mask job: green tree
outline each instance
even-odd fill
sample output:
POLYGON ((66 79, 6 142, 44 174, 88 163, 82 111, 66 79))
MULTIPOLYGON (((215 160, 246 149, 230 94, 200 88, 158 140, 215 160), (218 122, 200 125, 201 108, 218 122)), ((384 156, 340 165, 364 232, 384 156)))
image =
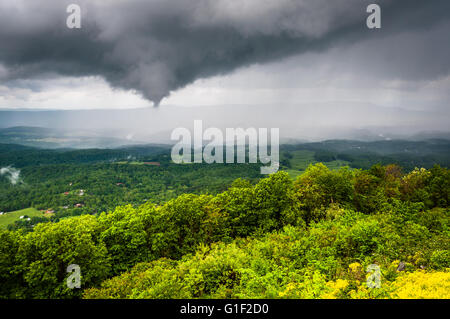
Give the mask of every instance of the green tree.
POLYGON ((81 289, 68 289, 66 281, 68 276, 67 267, 72 264, 78 264, 81 269, 81 284, 83 289, 99 283, 108 276, 110 268, 106 247, 99 240, 99 224, 94 216, 83 216, 64 220, 57 223, 47 223, 37 225, 34 231, 21 238, 17 256, 17 260, 26 288, 25 298, 64 298, 81 296, 81 289))

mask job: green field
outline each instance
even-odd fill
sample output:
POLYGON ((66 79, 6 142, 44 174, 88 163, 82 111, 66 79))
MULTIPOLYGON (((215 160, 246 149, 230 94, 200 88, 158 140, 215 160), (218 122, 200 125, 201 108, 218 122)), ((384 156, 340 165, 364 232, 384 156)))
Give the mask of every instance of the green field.
POLYGON ((43 213, 34 208, 29 208, 21 210, 5 213, 7 214, 0 215, 0 229, 6 229, 9 224, 13 224, 15 221, 20 220, 20 216, 26 215, 31 218, 37 216, 42 217, 43 213))
MULTIPOLYGON (((289 160, 291 164, 291 168, 287 169, 283 169, 293 178, 297 178, 296 177, 304 172, 310 164, 315 164, 317 162, 314 157, 315 152, 306 150, 298 150, 289 153, 294 157, 289 160)), ((341 167, 350 165, 350 163, 346 161, 338 160, 334 160, 336 161, 323 162, 328 168, 333 169, 338 169, 341 167)))

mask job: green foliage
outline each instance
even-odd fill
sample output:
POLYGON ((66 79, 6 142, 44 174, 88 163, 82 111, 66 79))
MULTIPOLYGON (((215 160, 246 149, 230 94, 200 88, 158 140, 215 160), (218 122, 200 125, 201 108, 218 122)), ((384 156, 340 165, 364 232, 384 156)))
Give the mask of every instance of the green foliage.
POLYGON ((22 236, 21 231, 13 232, 2 230, 0 230, 0 283, 1 281, 0 290, 0 299, 21 297, 20 293, 23 288, 24 283, 21 274, 16 271, 16 260, 19 247, 19 242, 22 236))
POLYGON ((149 260, 150 254, 147 230, 153 221, 151 212, 153 212, 152 207, 147 206, 148 210, 137 210, 129 205, 122 207, 118 207, 110 214, 101 214, 98 219, 101 228, 100 239, 105 245, 111 257, 112 270, 113 274, 117 274, 128 269, 139 262, 149 260))
POLYGON ((294 182, 286 172, 279 172, 261 180, 255 185, 243 179, 235 180, 227 190, 217 195, 184 194, 159 205, 149 202, 139 205, 118 206, 112 211, 95 216, 89 215, 36 225, 29 233, 21 231, 0 231, 0 298, 76 298, 82 295, 86 298, 307 298, 332 297, 349 298, 357 289, 361 296, 380 297, 390 296, 390 290, 384 290, 375 295, 358 288, 364 279, 366 266, 374 263, 382 267, 385 280, 394 281, 399 277, 394 263, 405 262, 407 272, 423 268, 444 271, 449 265, 450 238, 449 233, 448 185, 442 179, 448 175, 448 169, 437 167, 431 170, 417 170, 405 175, 396 165, 376 166, 368 171, 356 171, 345 168, 331 170, 321 163, 311 166, 294 182), (67 268, 70 264, 80 264, 82 276, 82 290, 66 288, 67 268))
POLYGON ((347 168, 342 168, 336 171, 329 170, 325 165, 320 163, 315 165, 310 165, 304 174, 300 175, 295 182, 296 195, 301 206, 302 216, 307 223, 324 217, 324 209, 334 203, 345 205, 352 203, 353 191, 352 181, 353 177, 353 172, 347 168))
POLYGON ((377 213, 382 209, 383 205, 386 201, 386 199, 383 187, 381 186, 381 182, 380 178, 371 174, 367 171, 358 171, 355 178, 354 187, 355 191, 354 202, 356 209, 365 213, 377 213))
MULTIPOLYGON (((83 286, 88 287, 98 283, 108 276, 110 265, 105 245, 98 239, 99 223, 93 216, 85 216, 78 218, 68 219, 55 224, 51 223, 39 224, 32 233, 25 234, 6 232, 8 238, 14 238, 15 234, 20 235, 13 246, 10 240, 5 248, 15 250, 14 263, 9 272, 20 279, 21 286, 14 288, 10 293, 10 297, 41 298, 64 298, 80 296, 80 289, 68 289, 65 278, 69 275, 66 271, 69 265, 76 264, 80 266, 83 286)), ((11 278, 7 278, 6 284, 11 284, 11 278)), ((3 241, 0 246, 5 249, 3 241)))
MULTIPOLYGON (((87 214, 106 212, 114 209, 120 205, 131 204, 135 206, 142 204, 148 201, 154 203, 164 203, 185 193, 210 193, 215 194, 226 189, 238 177, 247 178, 253 182, 260 178, 259 166, 255 164, 250 165, 240 164, 233 165, 205 164, 187 165, 165 164, 161 166, 140 165, 125 164, 94 164, 90 165, 70 164, 64 164, 30 167, 26 167, 20 171, 24 182, 19 185, 12 185, 5 179, 0 176, 0 211, 8 212, 31 207, 44 210, 50 209, 56 212, 50 220, 57 221, 64 218, 87 214), (83 204, 78 209, 75 204, 83 204), (80 190, 85 191, 80 197, 80 190)), ((10 229, 23 228, 29 228, 39 222, 50 221, 43 218, 30 223, 19 223, 10 229)), ((0 216, 0 227, 3 226, 2 219, 10 215, 0 216)), ((15 220, 8 220, 9 224, 15 220)))
POLYGON ((183 255, 193 250, 198 245, 203 242, 208 242, 208 230, 204 223, 207 215, 207 207, 213 196, 185 194, 176 199, 172 200, 157 210, 157 214, 150 231, 150 240, 152 244, 152 252, 158 257, 180 258, 183 255))
POLYGON ((450 251, 448 250, 437 250, 432 253, 430 260, 431 266, 435 269, 443 269, 450 268, 450 251))
MULTIPOLYGON (((301 227, 285 226, 281 231, 270 233, 258 238, 236 239, 227 244, 221 242, 209 245, 200 245, 194 255, 189 254, 178 260, 159 259, 158 261, 137 265, 124 274, 105 281, 99 288, 85 290, 84 298, 326 298, 333 297, 348 298, 351 291, 358 288, 365 280, 364 270, 367 265, 375 263, 381 266, 383 277, 383 283, 396 280, 399 273, 396 269, 399 260, 407 260, 410 253, 414 255, 431 252, 431 248, 420 244, 425 240, 432 241, 437 238, 427 238, 431 234, 419 235, 427 230, 411 223, 403 233, 395 226, 395 219, 367 216, 349 211, 344 211, 342 215, 333 220, 325 220, 312 224, 307 230, 301 227), (408 245, 410 248, 394 256, 389 256, 389 247, 385 246, 386 235, 398 240, 391 245, 395 252, 408 245), (394 236, 386 234, 387 230, 393 231, 394 236)), ((432 269, 442 269, 448 265, 448 244, 446 249, 432 252, 432 269)), ((389 296, 389 286, 384 286, 386 290, 381 290, 373 293, 365 292, 369 298, 380 298, 389 296)), ((407 262, 407 271, 415 271, 419 266, 407 262)))

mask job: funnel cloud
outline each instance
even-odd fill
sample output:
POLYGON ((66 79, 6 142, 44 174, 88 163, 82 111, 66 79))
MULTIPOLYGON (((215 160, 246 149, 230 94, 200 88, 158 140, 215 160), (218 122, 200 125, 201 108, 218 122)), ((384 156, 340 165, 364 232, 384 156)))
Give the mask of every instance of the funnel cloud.
MULTIPOLYGON (((0 3, 0 84, 9 87, 21 87, 21 79, 45 79, 61 76, 81 77, 86 76, 99 76, 107 81, 111 87, 135 91, 156 105, 173 92, 198 80, 224 74, 228 74, 241 67, 265 63, 308 52, 322 52, 334 47, 341 47, 361 41, 368 35, 382 39, 384 33, 373 34, 366 26, 366 8, 374 0, 285 0, 271 1, 249 0, 168 0, 93 1, 7 0, 0 3), (72 2, 81 6, 82 28, 69 30, 66 25, 66 8, 72 2)), ((377 2, 383 10, 383 30, 387 29, 390 35, 416 29, 422 30, 447 21, 450 1, 381 0, 377 2), (395 18, 401 13, 402 19, 395 18)), ((431 79, 448 74, 450 63, 446 57, 436 68, 436 60, 430 62, 430 67, 420 65, 420 77, 431 79)), ((393 77, 401 80, 416 76, 407 72, 412 68, 406 68, 397 72, 393 77)), ((449 48, 448 37, 442 40, 444 57, 449 48)))

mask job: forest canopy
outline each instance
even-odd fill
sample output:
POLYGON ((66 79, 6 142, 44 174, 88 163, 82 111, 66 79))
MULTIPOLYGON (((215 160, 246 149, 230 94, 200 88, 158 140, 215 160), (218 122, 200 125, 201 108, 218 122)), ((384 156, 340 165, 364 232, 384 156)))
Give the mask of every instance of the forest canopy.
POLYGON ((216 195, 200 194, 184 194, 159 205, 149 202, 138 206, 126 205, 95 216, 89 215, 38 224, 30 233, 20 229, 16 231, 0 230, 0 297, 5 298, 378 298, 449 298, 450 287, 449 170, 438 166, 428 169, 416 169, 406 174, 396 165, 377 165, 368 170, 354 170, 346 168, 331 170, 319 163, 311 166, 294 180, 285 172, 279 172, 261 180, 255 185, 243 179, 236 179, 227 190, 216 195), (66 285, 66 266, 76 264, 81 267, 82 289, 69 289, 66 285), (376 263, 381 269, 381 289, 368 289, 366 283, 366 266, 376 263))

